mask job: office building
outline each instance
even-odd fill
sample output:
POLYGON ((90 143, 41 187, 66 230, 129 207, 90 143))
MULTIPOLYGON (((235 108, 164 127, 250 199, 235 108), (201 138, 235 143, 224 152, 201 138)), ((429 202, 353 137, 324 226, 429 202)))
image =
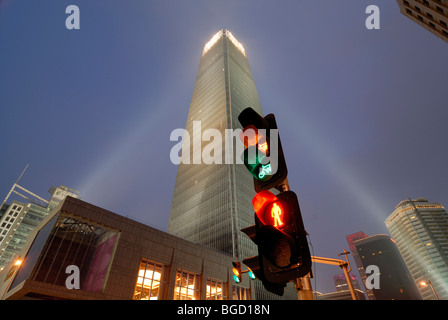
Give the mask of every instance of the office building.
POLYGON ((367 238, 367 235, 363 232, 361 231, 356 233, 352 234, 346 236, 346 239, 349 245, 350 251, 352 255, 356 265, 356 267, 360 276, 362 284, 362 289, 363 287, 365 291, 369 300, 374 300, 375 298, 373 292, 365 287, 365 283, 367 276, 366 276, 364 267, 354 244, 355 241, 362 239, 367 238))
POLYGON ((401 13, 427 30, 448 43, 448 0, 397 0, 401 13))
POLYGON ((68 196, 44 218, 39 229, 34 230, 22 251, 0 273, 0 299, 41 300, 67 299, 72 300, 251 300, 254 281, 244 274, 240 283, 235 283, 232 277, 232 257, 156 229, 75 198, 68 196))
MULTIPOLYGON (((229 255, 238 260, 257 255, 257 249, 253 242, 239 230, 254 224, 254 210, 252 206, 252 200, 255 195, 252 177, 243 164, 237 164, 237 158, 242 156, 236 153, 229 160, 224 153, 227 141, 222 140, 222 158, 210 164, 210 159, 201 159, 208 142, 204 142, 199 150, 195 150, 194 142, 190 143, 189 153, 181 155, 188 158, 187 163, 181 162, 178 167, 168 226, 168 232, 180 237, 203 245, 229 255)), ((244 47, 232 34, 229 30, 219 30, 204 47, 200 61, 185 129, 193 139, 199 134, 199 140, 205 130, 216 130, 225 138, 227 130, 242 129, 237 117, 246 107, 251 107, 262 116, 263 113, 244 47), (202 131, 194 133, 199 126, 202 131)), ((259 299, 269 299, 278 297, 265 292, 261 286, 255 295, 259 299)), ((287 291, 292 294, 291 298, 298 299, 294 289, 287 291)), ((233 138, 232 148, 234 154, 237 136, 233 138)))
POLYGON ((50 200, 48 201, 15 183, 8 194, 2 205, 3 214, 0 218, 0 271, 11 261, 11 259, 22 250, 30 234, 41 222, 49 213, 51 209, 59 203, 68 195, 75 197, 79 197, 79 192, 64 186, 57 187, 53 187, 48 191, 52 195, 50 200), (26 200, 25 202, 12 199, 10 204, 7 203, 11 195, 17 195, 26 200))
POLYGON ((434 299, 435 295, 430 287, 421 285, 422 281, 426 282, 430 281, 433 287, 440 299, 448 299, 448 215, 444 207, 439 203, 433 203, 424 198, 419 198, 415 200, 410 199, 401 201, 385 221, 385 223, 401 254, 424 300, 434 299))
MULTIPOLYGON (((349 289, 346 278, 344 274, 341 274, 333 276, 333 280, 336 288, 336 291, 345 291, 349 290, 349 289)), ((351 283, 354 289, 361 290, 359 283, 356 276, 351 273, 349 274, 351 282, 351 283)))
MULTIPOLYGON (((388 235, 374 235, 354 242, 357 251, 364 269, 368 271, 368 266, 375 266, 370 272, 368 276, 373 275, 374 272, 379 272, 377 286, 371 289, 376 300, 421 300, 420 294, 396 246, 392 240, 388 235)), ((366 280, 374 285, 374 281, 366 280)))

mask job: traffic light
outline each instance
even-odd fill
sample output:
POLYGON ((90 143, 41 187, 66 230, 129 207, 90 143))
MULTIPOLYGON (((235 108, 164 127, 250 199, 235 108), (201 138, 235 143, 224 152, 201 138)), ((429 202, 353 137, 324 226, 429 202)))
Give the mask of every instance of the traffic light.
POLYGON ((289 281, 303 277, 311 272, 311 257, 297 196, 294 192, 290 191, 287 179, 287 169, 276 122, 274 114, 270 114, 263 118, 250 107, 241 112, 238 118, 244 129, 239 137, 243 141, 245 149, 242 156, 245 165, 253 177, 254 188, 257 193, 252 202, 255 213, 255 225, 247 227, 241 230, 258 246, 258 256, 243 259, 243 263, 247 265, 263 283, 264 287, 269 291, 283 296, 284 288, 289 281), (277 196, 268 189, 276 189, 280 192, 277 196))
POLYGON ((233 266, 232 270, 233 274, 233 278, 236 283, 240 283, 242 280, 242 274, 244 273, 248 273, 249 277, 254 280, 256 277, 255 273, 252 271, 250 267, 247 270, 243 271, 242 270, 241 266, 241 262, 237 262, 232 262, 233 266))
POLYGON ((250 268, 249 266, 248 269, 248 274, 251 279, 254 280, 256 279, 256 275, 255 274, 250 268))
POLYGON ((241 263, 239 262, 232 262, 233 266, 232 270, 233 274, 233 278, 236 283, 240 283, 242 280, 241 263))
POLYGON ((300 209, 297 197, 295 193, 291 191, 285 191, 275 195, 267 190, 257 193, 252 202, 255 212, 256 226, 256 242, 258 246, 259 254, 267 260, 263 265, 264 275, 267 280, 275 283, 287 281, 304 276, 311 271, 311 257, 307 240, 307 234, 304 228, 300 209))
POLYGON ((255 111, 251 108, 247 108, 242 111, 238 117, 239 121, 244 128, 240 136, 245 148, 242 157, 245 165, 253 177, 254 181, 254 187, 257 192, 274 188, 276 188, 284 182, 287 176, 287 169, 276 122, 274 114, 270 114, 263 118, 255 111))

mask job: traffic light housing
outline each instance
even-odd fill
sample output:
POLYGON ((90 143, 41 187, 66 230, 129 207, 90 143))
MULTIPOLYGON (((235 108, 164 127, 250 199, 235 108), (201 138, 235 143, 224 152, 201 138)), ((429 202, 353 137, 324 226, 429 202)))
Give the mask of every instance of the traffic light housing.
POLYGON ((259 253, 266 260, 263 264, 265 278, 269 281, 276 283, 288 281, 305 276, 311 271, 311 257, 307 240, 307 234, 305 230, 297 197, 295 193, 291 191, 285 191, 275 195, 271 192, 267 190, 257 193, 252 202, 255 210, 256 230, 256 241, 259 253))
POLYGON ((270 114, 263 118, 255 111, 251 108, 247 108, 242 111, 238 117, 239 121, 243 127, 240 137, 244 145, 245 149, 242 155, 243 161, 246 167, 254 178, 254 187, 257 192, 276 188, 286 180, 287 174, 287 169, 280 138, 278 134, 278 129, 275 116, 270 114))
POLYGON ((257 278, 262 281, 265 289, 278 295, 283 295, 284 288, 289 281, 302 277, 311 272, 311 268, 312 262, 307 240, 307 234, 304 228, 297 196, 293 191, 286 191, 276 195, 269 191, 265 190, 257 193, 252 202, 255 212, 254 216, 255 224, 241 230, 258 246, 258 256, 248 258, 243 260, 243 263, 253 270, 257 278))
POLYGON ((240 262, 232 262, 233 267, 232 270, 233 274, 233 278, 236 283, 240 283, 242 281, 242 277, 241 264, 240 262))
POLYGON ((253 177, 254 188, 257 193, 252 202, 255 212, 255 225, 247 227, 241 230, 258 246, 258 256, 243 259, 243 263, 247 265, 263 283, 265 289, 278 295, 283 295, 284 288, 289 281, 303 277, 311 272, 312 262, 297 195, 289 189, 286 164, 275 118, 273 114, 262 117, 251 108, 247 108, 241 112, 238 118, 244 129, 240 136, 245 148, 242 157, 245 165, 253 177), (277 196, 268 190, 276 188, 280 192, 277 196))

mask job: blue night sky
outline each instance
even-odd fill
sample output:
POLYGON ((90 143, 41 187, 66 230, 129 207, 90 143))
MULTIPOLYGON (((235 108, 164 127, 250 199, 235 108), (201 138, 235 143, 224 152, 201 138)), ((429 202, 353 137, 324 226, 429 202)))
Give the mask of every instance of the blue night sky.
MULTIPOLYGON (((31 164, 19 184, 47 199, 50 186, 65 185, 80 191, 83 200, 166 231, 177 167, 170 162, 170 150, 176 144, 169 139, 171 131, 185 126, 197 70, 203 46, 221 28, 228 28, 245 47, 264 112, 276 114, 288 166, 290 186, 299 197, 305 225, 312 243, 313 255, 337 258, 337 254, 348 248, 345 236, 362 230, 369 235, 388 233, 384 221, 402 199, 422 197, 447 205, 448 177, 447 116, 448 44, 400 14, 396 1, 365 0, 313 1, 281 0, 152 0, 28 0, 0 0, 0 197, 4 198, 26 165, 31 164), (381 30, 367 30, 365 8, 372 4, 378 5, 381 11, 381 30), (73 3, 80 8, 80 30, 67 30, 65 8, 73 3)), ((336 291, 331 276, 342 272, 336 267, 316 265, 313 288, 322 292, 336 291)))

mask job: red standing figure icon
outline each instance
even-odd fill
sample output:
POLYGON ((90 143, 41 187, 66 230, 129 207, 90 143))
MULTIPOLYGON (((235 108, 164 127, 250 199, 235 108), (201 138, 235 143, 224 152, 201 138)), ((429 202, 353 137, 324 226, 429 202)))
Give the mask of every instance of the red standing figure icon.
POLYGON ((274 227, 279 227, 283 225, 284 224, 282 220, 282 210, 278 204, 276 203, 274 203, 271 210, 271 216, 274 220, 274 227))

